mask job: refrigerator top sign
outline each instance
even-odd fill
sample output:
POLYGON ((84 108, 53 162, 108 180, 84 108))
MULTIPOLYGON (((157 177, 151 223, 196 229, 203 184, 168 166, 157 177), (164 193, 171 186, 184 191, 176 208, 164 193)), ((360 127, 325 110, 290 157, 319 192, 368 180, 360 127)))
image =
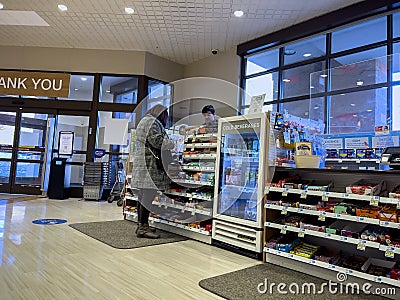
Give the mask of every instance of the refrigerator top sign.
POLYGON ((246 119, 237 121, 227 122, 222 123, 222 133, 224 134, 231 133, 235 133, 256 132, 260 132, 261 124, 261 118, 257 118, 255 119, 246 119))

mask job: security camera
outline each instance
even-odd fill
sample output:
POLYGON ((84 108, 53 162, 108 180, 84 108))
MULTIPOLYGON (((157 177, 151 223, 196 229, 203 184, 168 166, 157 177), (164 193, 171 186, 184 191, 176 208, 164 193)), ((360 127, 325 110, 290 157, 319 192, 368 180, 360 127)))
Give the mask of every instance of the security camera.
POLYGON ((211 52, 213 55, 217 55, 219 52, 219 50, 217 49, 212 49, 211 52))

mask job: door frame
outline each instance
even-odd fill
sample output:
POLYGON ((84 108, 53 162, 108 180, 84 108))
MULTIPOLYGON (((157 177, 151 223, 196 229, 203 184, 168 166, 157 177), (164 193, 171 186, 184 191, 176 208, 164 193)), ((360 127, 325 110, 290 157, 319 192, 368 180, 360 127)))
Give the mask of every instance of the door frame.
MULTIPOLYGON (((34 194, 38 195, 42 193, 41 189, 42 186, 39 187, 22 184, 16 184, 16 170, 18 159, 18 152, 21 130, 21 117, 23 113, 31 113, 48 114, 56 116, 58 111, 55 109, 48 109, 29 107, 8 107, 0 106, 0 111, 9 112, 16 112, 16 117, 14 127, 14 137, 13 142, 11 162, 9 178, 9 182, 5 184, 0 185, 0 192, 6 193, 19 194, 34 194)), ((42 178, 46 172, 46 156, 42 163, 42 178)), ((43 145, 45 148, 45 153, 47 153, 47 148, 53 145, 49 145, 49 143, 43 145)))

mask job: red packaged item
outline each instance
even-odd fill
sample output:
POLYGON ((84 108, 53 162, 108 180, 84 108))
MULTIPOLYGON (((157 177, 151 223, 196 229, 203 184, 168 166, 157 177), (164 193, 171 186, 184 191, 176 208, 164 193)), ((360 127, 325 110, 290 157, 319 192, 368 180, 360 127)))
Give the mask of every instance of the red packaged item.
POLYGON ((380 195, 386 191, 386 185, 384 181, 383 181, 379 183, 371 183, 364 179, 362 179, 347 187, 346 188, 346 193, 356 194, 363 195, 368 195, 373 196, 380 195))
POLYGON ((379 213, 379 219, 382 221, 392 222, 397 223, 398 221, 398 211, 396 205, 386 205, 379 213))

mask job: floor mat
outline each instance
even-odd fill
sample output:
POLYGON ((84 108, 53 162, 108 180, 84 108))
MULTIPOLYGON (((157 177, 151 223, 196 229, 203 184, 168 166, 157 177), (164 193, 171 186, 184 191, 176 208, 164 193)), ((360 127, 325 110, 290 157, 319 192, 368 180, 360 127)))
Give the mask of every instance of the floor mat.
POLYGON ((137 226, 135 222, 124 220, 119 220, 115 221, 96 222, 82 223, 78 223, 70 224, 69 226, 83 233, 108 245, 115 248, 122 249, 129 249, 149 246, 182 241, 187 240, 187 238, 173 233, 157 230, 160 235, 160 239, 137 238, 135 233, 137 226))
MULTIPOLYGON (((206 279, 200 281, 199 285, 203 288, 226 299, 283 299, 289 300, 314 299, 370 299, 387 299, 378 296, 370 295, 366 295, 362 293, 362 284, 360 284, 360 294, 345 294, 346 288, 343 288, 344 293, 340 293, 340 289, 339 284, 337 294, 330 293, 329 286, 324 287, 324 293, 316 294, 321 288, 321 284, 329 282, 319 278, 267 263, 263 263, 252 267, 206 279), (311 292, 309 293, 306 285, 303 293, 302 288, 304 283, 316 284, 316 293, 311 287, 311 292), (286 287, 281 289, 287 294, 279 293, 276 286, 281 283, 285 283, 286 287), (292 293, 291 291, 296 292, 296 286, 300 286, 298 295, 292 293), (270 293, 272 283, 276 284, 272 289, 272 293, 270 293), (288 287, 293 284, 292 288, 290 291, 288 287)), ((351 283, 351 276, 346 282, 351 283)))

